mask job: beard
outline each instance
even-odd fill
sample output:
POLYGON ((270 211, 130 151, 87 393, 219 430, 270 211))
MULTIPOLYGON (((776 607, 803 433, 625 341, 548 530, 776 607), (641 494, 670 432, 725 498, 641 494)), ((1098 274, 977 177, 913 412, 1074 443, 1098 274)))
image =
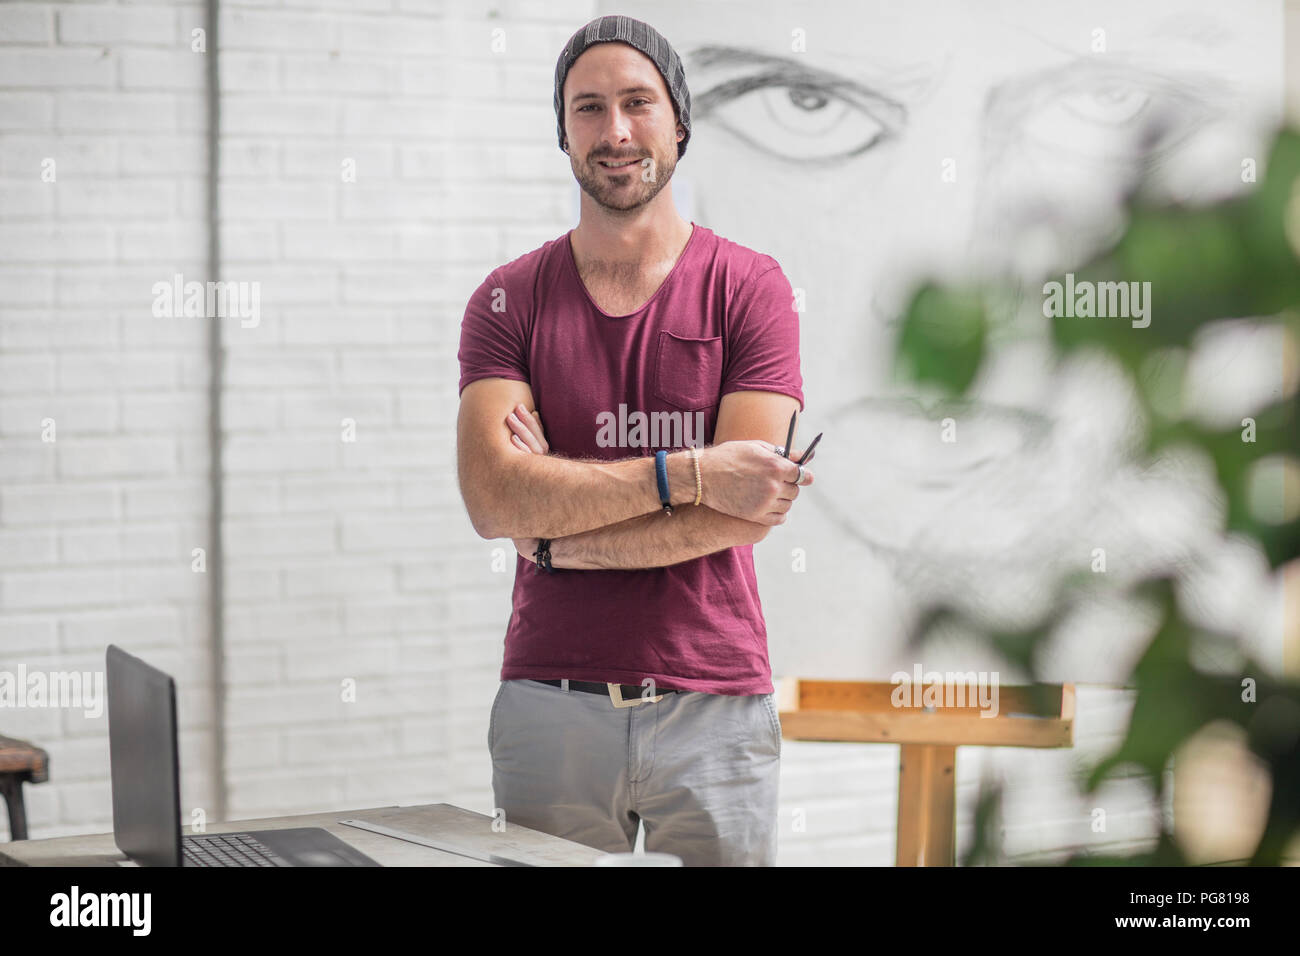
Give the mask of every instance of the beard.
POLYGON ((628 167, 626 172, 612 175, 599 165, 599 159, 591 159, 581 164, 574 164, 574 172, 581 189, 605 210, 624 212, 634 210, 652 201, 670 180, 675 170, 677 146, 674 141, 670 151, 663 153, 652 151, 653 167, 643 166, 644 157, 634 165, 628 167), (642 179, 649 167, 654 169, 654 178, 650 182, 642 179))

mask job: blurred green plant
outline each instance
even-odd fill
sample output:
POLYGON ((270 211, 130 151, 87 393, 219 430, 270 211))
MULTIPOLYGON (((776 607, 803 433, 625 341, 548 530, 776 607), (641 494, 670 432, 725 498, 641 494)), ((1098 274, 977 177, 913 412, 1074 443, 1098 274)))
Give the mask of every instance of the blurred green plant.
MULTIPOLYGON (((1281 395, 1240 428, 1215 429, 1169 406, 1166 381, 1143 373, 1144 363, 1163 350, 1191 350, 1202 327, 1219 320, 1245 318, 1282 328, 1294 356, 1300 342, 1300 132, 1284 128, 1273 141, 1263 180, 1244 196, 1201 207, 1153 204, 1137 193, 1129 199, 1127 228, 1113 247, 1074 271, 1075 283, 1147 283, 1159 310, 1145 328, 1117 318, 1047 317, 1058 361, 1080 350, 1098 350, 1112 357, 1128 373, 1143 411, 1146 433, 1142 453, 1152 457, 1168 445, 1197 448, 1211 460, 1226 504, 1226 529, 1256 540, 1274 570, 1300 556, 1300 513, 1261 514, 1252 494, 1261 462, 1280 463, 1274 474, 1300 475, 1300 390, 1281 395)), ((1240 654, 1236 674, 1206 673, 1196 666, 1195 646, 1236 646, 1234 635, 1211 633, 1186 618, 1176 601, 1173 577, 1160 574, 1135 583, 1128 592, 1160 608, 1160 623, 1125 684, 1135 690, 1134 708, 1121 745, 1089 770, 1081 784, 1087 794, 1134 767, 1160 806, 1166 797, 1166 769, 1182 744, 1216 720, 1236 724, 1271 777, 1271 795, 1264 829, 1249 863, 1277 866, 1289 844, 1300 835, 1300 681, 1270 676, 1263 664, 1240 654)), ((1008 284, 986 283, 968 286, 922 285, 905 310, 895 356, 898 378, 937 390, 948 402, 962 397, 976 380, 990 347, 997 320, 1018 294, 1008 284)), ((914 648, 942 628, 960 625, 1038 681, 1040 652, 1053 635, 1052 623, 1091 587, 1077 572, 1057 582, 1053 611, 1038 624, 1019 632, 990 630, 947 603, 928 608, 910 636, 914 648)), ((982 785, 976 814, 974 842, 963 864, 1006 862, 1000 848, 1000 789, 982 785)), ((1075 854, 1066 865, 1186 865, 1188 857, 1163 819, 1153 848, 1133 855, 1075 854)), ((1281 494, 1295 496, 1283 479, 1281 494)))

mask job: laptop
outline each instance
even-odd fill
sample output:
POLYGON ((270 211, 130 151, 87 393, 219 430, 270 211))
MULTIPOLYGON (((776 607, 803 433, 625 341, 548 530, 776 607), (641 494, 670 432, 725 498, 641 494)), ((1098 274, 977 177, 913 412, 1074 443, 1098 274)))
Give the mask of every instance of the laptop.
POLYGON ((224 834, 182 836, 181 828, 177 717, 175 683, 171 677, 112 644, 107 648, 107 685, 114 834, 117 847, 134 862, 147 866, 374 866, 381 865, 322 828, 300 828, 224 834))

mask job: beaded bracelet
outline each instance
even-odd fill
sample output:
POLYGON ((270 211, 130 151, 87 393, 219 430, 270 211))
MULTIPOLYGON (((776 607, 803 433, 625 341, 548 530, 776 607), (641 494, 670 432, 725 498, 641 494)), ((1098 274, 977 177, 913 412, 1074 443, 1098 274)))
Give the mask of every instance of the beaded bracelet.
POLYGON ((701 502, 702 498, 702 483, 699 454, 699 449, 692 444, 689 448, 693 460, 696 482, 696 495, 692 505, 698 506, 701 502))

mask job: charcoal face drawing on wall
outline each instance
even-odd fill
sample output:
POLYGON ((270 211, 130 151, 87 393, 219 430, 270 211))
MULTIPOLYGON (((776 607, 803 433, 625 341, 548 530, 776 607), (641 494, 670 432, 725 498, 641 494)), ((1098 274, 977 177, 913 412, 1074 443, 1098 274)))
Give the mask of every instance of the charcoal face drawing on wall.
MULTIPOLYGON (((597 8, 645 19, 682 51, 693 100, 691 149, 673 177, 684 214, 730 239, 776 257, 803 301, 800 321, 808 436, 824 430, 816 482, 787 526, 755 548, 775 673, 883 680, 912 664, 905 628, 928 602, 945 598, 974 614, 1015 627, 1050 608, 1052 582, 1069 569, 1090 570, 1103 547, 1111 585, 1159 569, 1174 570, 1205 612, 1229 618, 1262 599, 1267 564, 1254 551, 1225 542, 1211 474, 1174 454, 1149 465, 1131 457, 1139 411, 1120 371, 1097 357, 1053 365, 1041 293, 1044 273, 1063 274, 1101 249, 1122 229, 1125 193, 1143 176, 1157 198, 1206 202, 1242 191, 1241 158, 1262 155, 1282 111, 1280 2, 1047 5, 1022 0, 991 6, 929 0, 919 3, 709 3, 657 0, 597 8), (900 312, 917 278, 956 279, 980 273, 1017 277, 1022 301, 1002 328, 977 386, 948 429, 915 391, 892 383, 892 355, 900 312), (803 549, 806 572, 791 570, 795 548, 803 549)), ((1046 679, 1106 683, 1122 678, 1149 635, 1150 615, 1116 595, 1079 609, 1046 663, 1046 679)), ((1207 367, 1218 388, 1249 405, 1251 383, 1276 375, 1267 342, 1230 334, 1207 367)), ((999 663, 958 639, 926 650, 926 668, 993 670, 999 663)))

